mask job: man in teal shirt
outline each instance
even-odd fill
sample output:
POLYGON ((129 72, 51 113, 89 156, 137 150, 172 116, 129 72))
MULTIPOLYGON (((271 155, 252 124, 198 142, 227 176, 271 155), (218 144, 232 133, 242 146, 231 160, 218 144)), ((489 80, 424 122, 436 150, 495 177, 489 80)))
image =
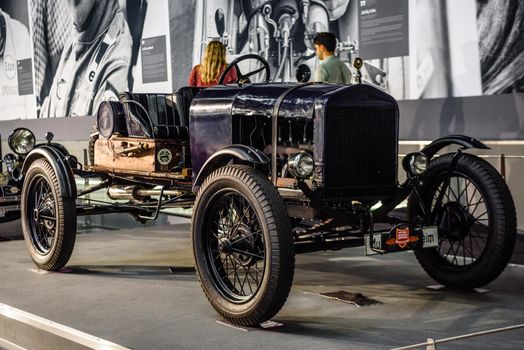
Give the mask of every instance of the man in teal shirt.
POLYGON ((334 54, 336 46, 336 38, 333 33, 325 32, 321 32, 316 35, 314 39, 314 44, 317 57, 322 61, 315 71, 314 81, 319 82, 349 84, 351 81, 351 73, 347 66, 336 56, 334 54))

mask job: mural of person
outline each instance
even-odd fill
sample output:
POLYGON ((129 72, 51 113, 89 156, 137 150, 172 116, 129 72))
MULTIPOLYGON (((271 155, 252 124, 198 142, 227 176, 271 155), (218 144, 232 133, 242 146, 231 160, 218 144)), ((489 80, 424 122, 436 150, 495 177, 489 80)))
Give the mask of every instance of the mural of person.
POLYGON ((68 0, 57 0, 53 1, 39 0, 31 0, 31 9, 34 61, 35 92, 38 106, 41 106, 51 87, 55 73, 59 64, 62 52, 65 46, 69 42, 71 35, 71 19, 70 8, 68 4, 68 0))
POLYGON ((49 96, 45 99, 42 109, 41 117, 81 116, 92 115, 102 100, 117 99, 118 93, 127 90, 132 51, 132 38, 127 23, 117 0, 100 1, 96 0, 69 0, 73 21, 71 41, 65 47, 53 81, 49 96))
POLYGON ((524 92, 524 2, 520 1, 488 0, 477 0, 478 29, 483 91, 485 95, 516 92, 524 92))
POLYGON ((31 43, 28 31, 25 25, 12 18, 5 12, 0 9, 0 106, 1 118, 23 118, 35 103, 31 94, 21 96, 19 90, 18 67, 19 61, 31 58, 31 43))

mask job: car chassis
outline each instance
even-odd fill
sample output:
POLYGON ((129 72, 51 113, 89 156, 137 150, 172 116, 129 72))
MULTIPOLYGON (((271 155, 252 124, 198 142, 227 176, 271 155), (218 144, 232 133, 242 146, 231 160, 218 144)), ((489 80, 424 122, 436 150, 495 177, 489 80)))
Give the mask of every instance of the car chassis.
POLYGON ((32 259, 41 269, 58 271, 69 261, 75 241, 77 216, 119 212, 130 213, 139 221, 154 220, 164 209, 193 207, 191 230, 196 269, 204 294, 220 315, 232 323, 249 326, 260 324, 274 316, 285 303, 292 285, 295 254, 364 246, 368 255, 413 250, 422 267, 438 282, 454 289, 472 289, 489 283, 503 271, 511 256, 516 236, 516 214, 511 194, 504 180, 490 164, 464 150, 489 148, 480 141, 459 134, 437 139, 420 151, 406 155, 402 163, 407 179, 399 185, 397 177, 398 137, 398 107, 396 101, 385 93, 365 84, 345 85, 309 83, 289 84, 269 84, 269 66, 261 57, 249 55, 232 62, 225 71, 236 67, 242 59, 258 59, 262 64, 262 69, 239 76, 242 81, 265 70, 266 83, 221 85, 205 89, 186 87, 171 95, 123 94, 119 102, 104 102, 97 113, 97 130, 90 138, 91 165, 84 167, 62 147, 50 141, 32 150, 24 159, 21 210, 23 232, 32 259), (128 201, 110 204, 84 201, 85 195, 106 188, 109 198, 128 201), (76 188, 75 177, 101 179, 97 185, 80 190, 76 188), (394 208, 407 199, 408 207, 405 217, 394 217, 394 208), (458 145, 457 151, 436 157, 437 152, 450 145, 458 145))

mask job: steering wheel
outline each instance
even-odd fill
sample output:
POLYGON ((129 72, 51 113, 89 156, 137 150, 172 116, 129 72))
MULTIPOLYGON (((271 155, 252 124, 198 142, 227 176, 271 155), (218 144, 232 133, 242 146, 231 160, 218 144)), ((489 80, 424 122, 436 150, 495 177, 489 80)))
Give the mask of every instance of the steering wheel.
POLYGON ((238 74, 238 81, 242 81, 247 79, 252 76, 259 73, 264 70, 266 71, 266 76, 265 81, 267 84, 270 80, 270 68, 268 62, 262 57, 258 55, 254 54, 248 54, 237 58, 230 63, 228 65, 225 69, 220 77, 218 84, 221 85, 223 84, 226 76, 232 69, 236 69, 238 74), (262 67, 244 74, 241 73, 238 67, 238 63, 249 59, 253 59, 257 60, 262 63, 262 67))

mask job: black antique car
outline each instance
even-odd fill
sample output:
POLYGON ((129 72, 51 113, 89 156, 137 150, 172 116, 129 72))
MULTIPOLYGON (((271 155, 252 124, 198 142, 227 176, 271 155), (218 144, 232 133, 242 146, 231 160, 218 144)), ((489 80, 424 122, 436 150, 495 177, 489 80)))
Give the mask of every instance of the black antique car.
POLYGON ((447 136, 436 140, 420 151, 406 155, 401 162, 407 178, 399 184, 398 168, 399 109, 396 101, 386 93, 366 84, 343 85, 312 83, 284 84, 271 82, 267 63, 255 55, 232 61, 224 74, 245 59, 258 59, 263 67, 240 76, 240 83, 206 88, 185 87, 171 95, 123 93, 119 101, 101 103, 97 117, 98 132, 93 133, 90 140, 91 165, 84 169, 62 148, 50 143, 30 151, 23 166, 22 217, 23 231, 31 257, 41 269, 60 270, 69 260, 75 241, 77 215, 127 211, 140 220, 154 219, 166 208, 193 207, 191 230, 196 270, 206 297, 221 316, 235 324, 256 325, 274 316, 285 303, 292 285, 296 253, 364 246, 367 254, 383 254, 412 249, 423 268, 438 282, 450 288, 465 290, 482 286, 492 281, 503 271, 511 256, 516 236, 516 215, 512 197, 504 180, 492 166, 464 150, 487 148, 481 141, 461 135, 447 136), (82 200, 84 195, 105 188, 109 197, 121 202, 110 205, 88 203, 82 200), (75 177, 99 177, 101 182, 89 188, 76 189, 75 177), (404 200, 408 208, 405 217, 390 214, 404 200), (263 74, 266 82, 253 84, 246 81, 254 74, 263 74), (458 146, 454 152, 437 156, 437 152, 450 145, 458 146))

